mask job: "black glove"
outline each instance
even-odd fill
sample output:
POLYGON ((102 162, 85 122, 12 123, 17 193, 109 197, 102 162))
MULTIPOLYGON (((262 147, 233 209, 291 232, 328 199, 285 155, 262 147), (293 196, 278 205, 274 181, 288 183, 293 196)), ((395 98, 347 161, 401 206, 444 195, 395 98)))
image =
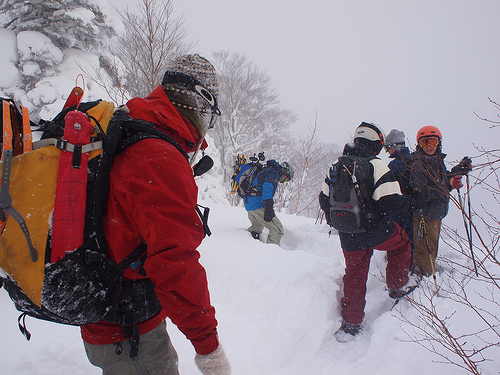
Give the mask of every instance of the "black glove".
POLYGON ((324 211, 326 223, 331 226, 332 226, 331 215, 330 216, 330 211, 324 211))
POLYGON ((452 175, 465 175, 469 173, 472 169, 472 160, 468 157, 467 156, 462 159, 458 165, 454 166, 451 170, 452 175))
POLYGON ((320 192, 319 196, 319 200, 320 208, 323 210, 327 224, 331 226, 332 225, 331 221, 330 210, 330 198, 322 192, 320 192))
POLYGON ((268 200, 264 200, 265 207, 264 216, 264 221, 269 222, 271 222, 275 214, 273 207, 274 203, 272 199, 266 199, 268 200))

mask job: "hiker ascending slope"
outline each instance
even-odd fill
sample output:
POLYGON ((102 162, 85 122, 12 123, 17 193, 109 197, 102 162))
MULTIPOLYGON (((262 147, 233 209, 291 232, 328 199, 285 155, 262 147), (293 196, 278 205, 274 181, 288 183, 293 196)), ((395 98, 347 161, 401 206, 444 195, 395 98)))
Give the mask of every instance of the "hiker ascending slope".
POLYGON ((246 184, 243 180, 244 176, 240 176, 238 183, 240 187, 238 192, 244 201, 244 205, 248 215, 251 225, 248 229, 254 239, 260 239, 264 227, 268 229, 269 233, 267 239, 267 243, 275 244, 279 245, 284 233, 283 225, 275 214, 274 207, 274 197, 278 183, 284 183, 290 181, 293 177, 293 170, 288 162, 279 163, 272 159, 267 161, 267 165, 253 177, 249 178, 249 186, 245 189, 246 184))
MULTIPOLYGON (((103 374, 178 374, 177 355, 166 331, 165 318, 169 318, 191 342, 196 352, 196 363, 203 374, 230 374, 230 365, 219 343, 215 311, 210 302, 206 273, 199 261, 200 254, 196 251, 204 236, 204 227, 196 211, 197 199, 197 188, 189 161, 171 144, 156 138, 148 138, 137 141, 116 157, 110 175, 110 185, 103 218, 104 229, 111 257, 119 263, 141 243, 147 244, 147 256, 125 271, 124 279, 151 279, 155 285, 151 293, 155 293, 161 305, 160 313, 138 324, 140 337, 136 337, 137 327, 133 325, 127 333, 120 325, 104 322, 83 326, 81 330, 87 354, 91 363, 103 369, 103 374), (131 350, 138 342, 139 346, 138 356, 131 356, 131 350)), ((133 118, 151 122, 175 140, 188 153, 207 146, 204 140, 207 129, 213 126, 220 112, 217 106, 218 88, 214 66, 198 55, 186 55, 175 61, 165 74, 162 83, 145 98, 132 98, 121 110, 133 118)))
MULTIPOLYGON (((404 211, 408 202, 406 197, 401 194, 399 185, 385 163, 376 157, 382 149, 385 137, 383 131, 374 124, 364 122, 356 128, 353 142, 345 145, 343 155, 330 169, 319 197, 321 207, 325 212, 327 222, 335 226, 342 225, 341 221, 348 218, 349 208, 352 204, 346 205, 346 212, 332 210, 337 207, 335 190, 349 190, 348 180, 341 176, 343 165, 347 165, 347 159, 356 161, 357 169, 352 164, 350 172, 356 176, 358 199, 364 207, 363 217, 371 219, 360 221, 366 224, 351 232, 338 231, 345 260, 345 274, 343 278, 343 295, 341 302, 342 325, 335 335, 338 341, 347 341, 361 331, 364 315, 366 287, 371 257, 374 249, 387 251, 386 281, 390 297, 399 298, 409 293, 418 285, 414 279, 410 279, 408 274, 411 258, 409 238, 399 225, 389 219, 389 215, 404 211), (334 183, 337 178, 346 183, 345 187, 334 183)), ((345 224, 345 228, 352 226, 345 224)))
POLYGON ((416 151, 412 153, 411 176, 411 184, 414 190, 415 208, 413 215, 415 246, 413 265, 413 272, 425 276, 435 275, 435 260, 437 256, 441 221, 448 213, 450 190, 457 189, 463 186, 461 179, 463 175, 468 173, 471 169, 470 159, 465 157, 460 164, 452 169, 454 173, 447 171, 444 161, 446 154, 442 153, 442 134, 436 126, 424 126, 417 133, 417 142, 416 151))

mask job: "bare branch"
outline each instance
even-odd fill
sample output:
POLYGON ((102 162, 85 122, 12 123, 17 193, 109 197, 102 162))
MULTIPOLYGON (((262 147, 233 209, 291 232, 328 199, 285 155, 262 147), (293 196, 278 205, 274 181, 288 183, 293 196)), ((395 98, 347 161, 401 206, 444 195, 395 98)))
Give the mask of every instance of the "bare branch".
POLYGON ((115 47, 116 52, 123 62, 124 78, 123 87, 134 96, 146 96, 160 84, 168 63, 179 56, 188 53, 194 45, 184 43, 186 32, 182 18, 173 16, 173 0, 141 0, 138 5, 139 15, 127 10, 119 13, 123 20, 126 32, 119 40, 115 47))

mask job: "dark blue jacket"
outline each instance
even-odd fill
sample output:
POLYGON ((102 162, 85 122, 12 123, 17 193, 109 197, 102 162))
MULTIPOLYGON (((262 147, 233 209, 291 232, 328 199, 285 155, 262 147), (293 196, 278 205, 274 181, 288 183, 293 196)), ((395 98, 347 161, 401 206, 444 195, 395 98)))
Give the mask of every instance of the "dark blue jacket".
POLYGON ((262 171, 258 173, 256 177, 253 181, 252 186, 258 186, 262 193, 260 196, 248 196, 244 198, 244 203, 246 211, 253 211, 265 207, 264 200, 273 199, 279 180, 282 175, 279 163, 274 160, 267 160, 267 166, 262 171))
POLYGON ((388 157, 394 159, 387 165, 393 174, 396 180, 400 181, 400 177, 411 164, 411 158, 409 149, 407 147, 404 147, 400 150, 398 150, 388 157))
POLYGON ((399 182, 402 194, 406 194, 411 201, 412 197, 413 190, 410 183, 410 171, 412 159, 410 153, 409 149, 406 147, 404 147, 400 150, 398 150, 388 157, 393 159, 388 165, 396 180, 399 182))
POLYGON ((393 159, 388 165, 396 180, 399 181, 402 193, 407 195, 410 200, 411 204, 406 212, 400 212, 391 216, 391 218, 403 228, 411 239, 413 239, 413 230, 412 209, 413 203, 412 190, 409 179, 410 177, 411 157, 409 149, 407 147, 403 147, 400 151, 399 149, 388 157, 393 159))

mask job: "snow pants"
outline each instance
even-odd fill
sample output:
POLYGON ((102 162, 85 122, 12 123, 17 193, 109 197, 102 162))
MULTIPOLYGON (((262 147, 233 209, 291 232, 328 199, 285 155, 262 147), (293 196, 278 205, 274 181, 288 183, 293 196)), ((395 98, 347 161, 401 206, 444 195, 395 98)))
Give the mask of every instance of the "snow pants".
POLYGON ((265 208, 260 208, 256 210, 247 211, 248 217, 252 225, 247 230, 251 232, 256 232, 261 234, 264 227, 269 230, 269 234, 267 239, 267 243, 275 244, 280 245, 280 241, 284 234, 283 226, 281 222, 276 215, 274 216, 271 222, 266 222, 264 219, 264 214, 265 208))
POLYGON ((345 262, 345 274, 343 278, 343 296, 341 299, 341 312, 343 320, 349 324, 360 325, 365 317, 364 309, 366 304, 365 298, 367 289, 366 285, 368 276, 370 262, 374 249, 388 252, 387 253, 386 280, 387 288, 391 290, 396 290, 404 286, 408 281, 408 273, 411 260, 411 244, 407 234, 400 226, 395 223, 395 229, 390 238, 379 245, 371 248, 353 251, 343 251, 345 262))
POLYGON ((441 224, 441 220, 430 220, 424 219, 426 228, 425 232, 422 227, 421 217, 413 217, 415 249, 413 257, 413 267, 419 266, 425 272, 425 276, 429 276, 433 274, 433 270, 435 267, 435 261, 437 256, 440 231, 441 224))
POLYGON ((178 364, 178 357, 166 330, 166 324, 164 320, 159 326, 147 333, 140 335, 139 350, 139 354, 135 361, 130 356, 130 350, 129 341, 105 345, 94 345, 84 342, 85 349, 89 360, 94 366, 100 367, 103 370, 102 375, 136 375, 140 374, 149 375, 179 375, 177 364, 178 364))

